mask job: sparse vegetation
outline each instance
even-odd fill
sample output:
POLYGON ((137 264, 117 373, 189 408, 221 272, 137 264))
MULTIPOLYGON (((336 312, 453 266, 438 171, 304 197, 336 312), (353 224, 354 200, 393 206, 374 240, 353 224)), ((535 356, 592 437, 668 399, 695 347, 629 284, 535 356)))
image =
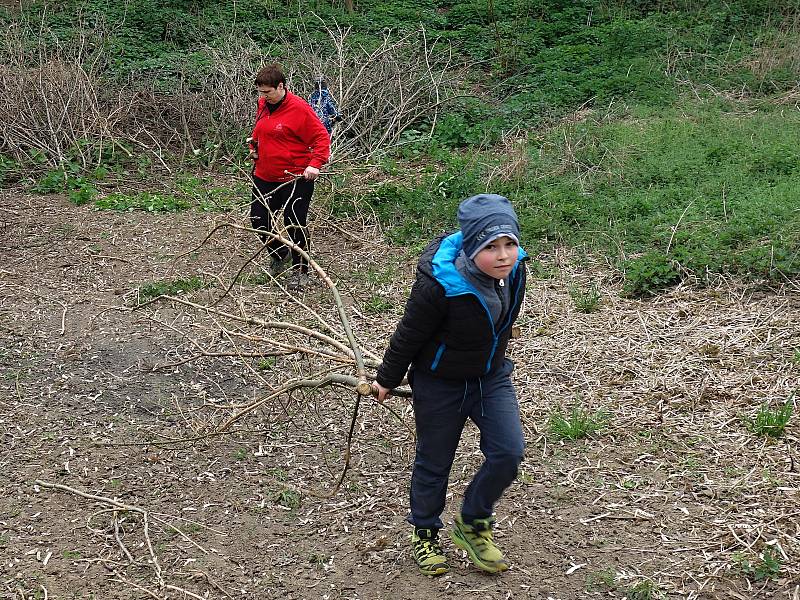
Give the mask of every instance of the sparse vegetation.
POLYGON ((666 596, 653 581, 644 580, 625 589, 625 598, 628 600, 664 600, 666 596))
POLYGON ((609 416, 607 412, 600 410, 592 412, 577 405, 568 413, 564 413, 560 407, 554 410, 550 415, 548 424, 550 433, 559 439, 577 440, 588 436, 603 429, 608 424, 609 416))
POLYGON ((141 285, 139 289, 139 301, 142 302, 164 295, 171 295, 184 294, 201 289, 206 286, 204 280, 196 275, 191 277, 166 281, 153 282, 141 285))
POLYGON ((574 284, 569 286, 569 294, 577 311, 583 313, 593 313, 599 308, 601 301, 600 291, 595 283, 586 288, 574 284))
POLYGON ((766 580, 776 580, 780 576, 782 564, 782 559, 778 550, 772 547, 766 547, 760 555, 750 555, 743 553, 738 553, 734 554, 733 559, 735 565, 744 576, 754 582, 760 582, 766 580))
POLYGON ((745 418, 748 428, 755 434, 776 438, 782 436, 794 410, 791 398, 786 403, 779 407, 771 407, 765 403, 759 410, 753 418, 745 418))

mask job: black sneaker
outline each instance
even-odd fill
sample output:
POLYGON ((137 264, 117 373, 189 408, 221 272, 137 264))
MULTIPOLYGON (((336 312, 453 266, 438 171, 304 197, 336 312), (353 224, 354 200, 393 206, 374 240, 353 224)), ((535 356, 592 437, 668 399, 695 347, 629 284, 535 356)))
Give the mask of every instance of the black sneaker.
POLYGON ((277 277, 283 273, 289 267, 288 255, 283 257, 277 256, 273 256, 270 261, 269 272, 272 277, 277 277))
POLYGON ((310 285, 311 280, 308 274, 296 271, 291 273, 291 274, 286 285, 287 289, 294 291, 301 291, 310 285))

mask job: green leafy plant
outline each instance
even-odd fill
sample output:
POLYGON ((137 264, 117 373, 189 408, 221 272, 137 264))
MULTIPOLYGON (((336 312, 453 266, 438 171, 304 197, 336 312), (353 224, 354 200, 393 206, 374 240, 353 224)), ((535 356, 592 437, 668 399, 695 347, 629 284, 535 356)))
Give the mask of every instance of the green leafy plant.
POLYGON ((275 493, 274 498, 275 502, 280 505, 290 509, 296 509, 300 507, 301 503, 301 497, 299 493, 293 490, 283 488, 275 493))
POLYGON ((636 297, 651 296, 676 283, 681 279, 680 274, 673 261, 664 254, 658 251, 650 251, 639 257, 628 261, 624 264, 625 274, 625 280, 622 291, 629 296, 636 297))
POLYGON ((94 205, 99 209, 123 211, 141 210, 149 212, 175 212, 191 208, 191 203, 186 199, 172 195, 158 194, 145 191, 132 195, 121 193, 113 193, 97 199, 94 205))
POLYGON ((140 302, 149 300, 164 295, 175 295, 195 291, 203 288, 205 285, 204 281, 198 276, 193 276, 186 279, 179 279, 168 281, 153 282, 142 285, 139 289, 139 298, 140 302))
POLYGON ((767 580, 775 580, 779 578, 782 566, 782 559, 780 553, 775 549, 771 547, 766 547, 760 556, 750 557, 742 553, 734 553, 733 560, 740 572, 753 582, 757 582, 767 580))
POLYGON ((649 580, 645 580, 625 589, 625 596, 627 600, 660 600, 666 598, 665 594, 659 589, 658 585, 649 580))
POLYGON ((616 589, 616 578, 617 572, 611 567, 602 570, 591 572, 586 575, 585 584, 586 590, 590 592, 601 591, 610 591, 616 589))
POLYGON ((600 292, 596 284, 592 284, 587 288, 583 288, 577 285, 570 285, 569 292, 576 310, 582 313, 593 313, 599 308, 601 301, 600 292))
POLYGON ((783 406, 775 408, 771 408, 765 403, 759 410, 753 418, 744 418, 748 428, 751 432, 760 435, 764 435, 776 438, 782 436, 793 412, 792 397, 783 406))
POLYGON ((569 414, 563 413, 560 407, 551 413, 548 424, 550 433, 557 438, 575 440, 585 437, 603 429, 608 425, 609 416, 606 412, 601 410, 593 413, 578 406, 574 406, 569 414))
POLYGON ((277 363, 277 358, 273 356, 263 358, 258 361, 258 369, 264 371, 268 371, 273 369, 277 363))
POLYGON ((364 305, 365 311, 370 314, 379 314, 388 312, 394 307, 393 303, 384 297, 379 295, 373 295, 368 299, 364 305))
POLYGON ((0 186, 17 180, 22 170, 20 163, 11 157, 0 154, 0 186))

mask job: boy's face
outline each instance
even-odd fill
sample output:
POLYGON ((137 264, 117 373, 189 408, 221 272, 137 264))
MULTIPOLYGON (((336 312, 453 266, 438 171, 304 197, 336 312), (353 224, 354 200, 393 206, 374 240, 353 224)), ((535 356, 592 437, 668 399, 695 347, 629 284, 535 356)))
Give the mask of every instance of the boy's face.
POLYGON ((503 236, 492 241, 475 255, 474 262, 477 267, 485 274, 498 280, 506 278, 511 272, 516 262, 518 254, 518 245, 511 237, 503 236))

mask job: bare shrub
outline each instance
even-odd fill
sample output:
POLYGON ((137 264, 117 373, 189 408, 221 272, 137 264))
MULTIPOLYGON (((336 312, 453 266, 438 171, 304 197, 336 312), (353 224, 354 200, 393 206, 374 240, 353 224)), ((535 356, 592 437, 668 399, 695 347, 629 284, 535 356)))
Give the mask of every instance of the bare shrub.
POLYGON ((424 119, 433 131, 439 112, 446 101, 455 97, 464 77, 454 65, 450 49, 428 39, 424 30, 399 36, 389 32, 376 48, 364 48, 351 39, 351 29, 323 25, 330 41, 324 44, 315 43, 308 32, 300 29, 294 37, 276 40, 270 48, 260 48, 250 37, 232 33, 214 46, 205 46, 201 61, 194 54, 173 67, 176 74, 169 82, 157 78, 123 79, 110 74, 105 60, 108 34, 103 28, 81 28, 69 45, 59 41, 43 27, 25 21, 8 25, 0 45, 0 134, 0 151, 20 158, 41 152, 52 166, 77 161, 85 167, 120 149, 129 154, 133 145, 152 153, 166 166, 166 154, 202 155, 208 164, 241 150, 257 109, 252 78, 260 66, 275 61, 282 62, 293 90, 305 98, 312 91, 317 73, 325 74, 345 118, 333 133, 335 159, 363 159, 401 142, 402 132, 424 119))
MULTIPOLYGON (((429 40, 424 29, 402 35, 386 32, 381 43, 376 48, 366 48, 351 40, 352 30, 335 24, 324 26, 329 38, 328 44, 315 44, 305 30, 299 30, 296 37, 301 51, 286 57, 287 77, 291 78, 294 88, 302 95, 311 94, 317 74, 324 75, 337 101, 344 120, 333 132, 334 153, 335 159, 362 159, 400 143, 402 133, 424 118, 430 122, 432 135, 439 114, 445 103, 457 96, 465 80, 463 70, 455 64, 450 47, 437 40, 429 40)), ((291 41, 285 38, 281 45, 290 48, 291 41)))
POLYGON ((132 99, 119 90, 103 84, 102 72, 105 66, 102 51, 102 34, 94 33, 91 40, 87 32, 81 32, 73 44, 68 47, 42 29, 37 30, 27 23, 11 23, 0 40, 0 56, 3 64, 0 68, 0 150, 16 156, 29 155, 37 151, 55 165, 63 164, 69 154, 85 167, 102 155, 105 150, 112 151, 125 136, 119 125, 131 108, 132 99))

